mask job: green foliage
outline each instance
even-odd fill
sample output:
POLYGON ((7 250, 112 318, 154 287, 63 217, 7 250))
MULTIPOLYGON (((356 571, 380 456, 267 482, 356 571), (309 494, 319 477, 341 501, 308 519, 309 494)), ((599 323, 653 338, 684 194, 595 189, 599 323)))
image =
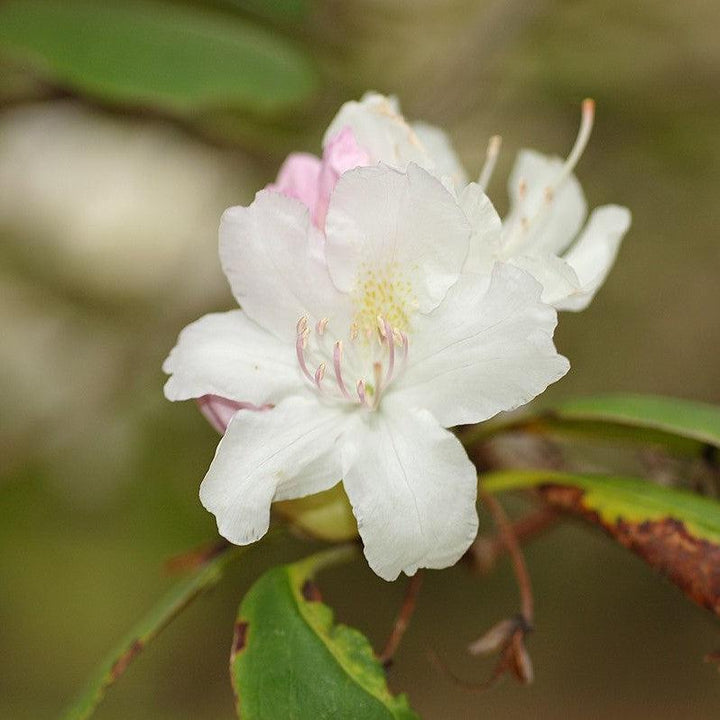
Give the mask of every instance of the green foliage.
POLYGON ((716 543, 720 541, 720 503, 688 491, 661 486, 640 478, 567 473, 541 470, 513 470, 488 473, 481 477, 481 484, 486 491, 494 493, 503 491, 549 485, 576 488, 582 492, 582 505, 585 510, 597 513, 600 520, 614 524, 619 520, 635 523, 673 518, 682 523, 697 537, 716 543))
POLYGON ((661 486, 636 478, 593 475, 581 475, 550 471, 508 471, 488 474, 481 481, 486 492, 532 487, 538 488, 542 497, 553 507, 575 514, 600 527, 621 544, 634 552, 670 579, 693 601, 720 616, 720 544, 720 502, 688 492, 661 486))
POLYGON ((711 405, 674 398, 629 394, 627 395, 612 395, 573 399, 557 408, 556 413, 559 419, 572 422, 595 422, 637 429, 653 430, 709 444, 720 447, 720 408, 711 405))
POLYGON ((307 98, 314 89, 316 74, 308 58, 284 39, 233 16, 220 14, 200 8, 174 6, 153 0, 133 0, 121 3, 108 3, 90 0, 9 0, 0 5, 0 53, 32 67, 46 79, 107 102, 143 106, 186 115, 214 108, 270 114, 285 110, 307 98))
POLYGON ((119 644, 106 658, 79 698, 64 716, 64 720, 83 720, 91 715, 104 696, 106 689, 121 676, 129 664, 146 645, 157 636, 162 629, 200 594, 217 584, 229 563, 237 559, 243 552, 243 548, 229 547, 202 565, 200 569, 171 589, 137 625, 131 629, 119 644))
POLYGON ((254 584, 240 606, 231 658, 231 673, 236 694, 238 716, 246 720, 315 720, 344 718, 411 720, 418 717, 409 707, 404 696, 392 696, 387 687, 383 668, 374 655, 368 640, 356 630, 342 625, 334 625, 332 610, 321 602, 312 578, 319 569, 352 556, 356 548, 341 547, 314 556, 298 563, 274 568, 266 573, 254 584))
POLYGON ((528 413, 503 417, 470 428, 461 435, 461 440, 466 447, 504 432, 521 430, 563 436, 582 437, 600 440, 621 440, 660 445, 678 454, 697 455, 705 444, 720 448, 720 407, 676 398, 633 394, 618 394, 573 399, 539 413, 528 413))

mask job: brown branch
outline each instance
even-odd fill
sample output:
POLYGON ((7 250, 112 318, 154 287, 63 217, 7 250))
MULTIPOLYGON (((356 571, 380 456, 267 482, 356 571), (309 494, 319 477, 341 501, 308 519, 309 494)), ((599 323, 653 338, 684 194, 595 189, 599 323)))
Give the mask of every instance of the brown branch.
POLYGON ((421 570, 418 570, 415 575, 409 578, 406 588, 404 599, 399 612, 395 620, 391 633, 379 658, 380 662, 387 668, 390 665, 400 643, 406 631, 415 609, 418 594, 422 583, 423 575, 421 570))
MULTIPOLYGON (((530 541, 555 525, 560 519, 560 514, 552 508, 544 507, 526 515, 512 524, 512 533, 520 543, 530 541)), ((500 558, 508 551, 504 538, 500 533, 492 537, 479 536, 468 551, 470 560, 474 568, 481 572, 489 572, 500 558)))
POLYGON ((520 594, 521 608, 522 615, 528 626, 532 628, 534 613, 534 603, 530 578, 518 540, 513 531, 513 527, 500 503, 490 494, 480 489, 480 495, 487 506, 497 526, 499 534, 510 555, 520 594))

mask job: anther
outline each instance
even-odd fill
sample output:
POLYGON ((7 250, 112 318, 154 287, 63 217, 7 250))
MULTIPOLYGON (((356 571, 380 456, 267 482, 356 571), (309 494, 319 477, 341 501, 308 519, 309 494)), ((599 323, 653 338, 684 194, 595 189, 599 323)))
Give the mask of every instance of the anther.
POLYGON ((502 143, 501 137, 497 135, 490 137, 486 153, 486 158, 478 179, 478 184, 483 191, 485 191, 493 174, 502 143))
POLYGON ((351 325, 350 330, 350 339, 353 341, 357 340, 357 339, 359 335, 359 330, 357 324, 353 322, 351 325))
POLYGON ((316 331, 319 336, 323 335, 327 327, 329 321, 327 317, 323 318, 316 323, 316 331))
POLYGON ((308 325, 308 316, 301 316, 297 322, 296 328, 298 336, 306 332, 308 325))
POLYGON ((317 387, 321 390, 321 384, 323 379, 325 375, 326 367, 326 363, 321 363, 318 367, 314 375, 314 380, 317 387))

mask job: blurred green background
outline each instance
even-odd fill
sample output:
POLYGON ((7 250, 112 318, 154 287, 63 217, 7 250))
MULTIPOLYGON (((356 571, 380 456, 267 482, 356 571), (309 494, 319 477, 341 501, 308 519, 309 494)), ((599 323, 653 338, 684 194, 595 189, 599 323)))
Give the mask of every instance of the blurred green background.
MULTIPOLYGON (((566 154, 575 136, 581 98, 593 96, 598 105, 597 130, 577 171, 591 206, 615 201, 632 208, 634 222, 610 279, 588 312, 562 315, 556 342, 574 368, 546 399, 606 391, 645 391, 720 402, 720 237, 720 43, 720 5, 716 1, 538 0, 217 0, 179 3, 0 1, 0 427, 0 717, 15 720, 56 717, 107 650, 174 580, 162 569, 166 558, 215 537, 214 519, 200 507, 196 491, 218 439, 191 403, 172 405, 163 399, 161 363, 183 325, 205 312, 233 305, 216 258, 216 231, 220 212, 228 205, 249 202, 291 149, 318 150, 321 133, 341 103, 371 89, 398 95, 407 116, 447 127, 472 175, 479 170, 490 134, 502 133, 505 147, 489 193, 502 211, 506 206, 504 180, 519 146, 566 154)), ((720 676, 701 656, 720 646, 719 624, 636 559, 591 529, 568 523, 527 548, 537 602, 537 630, 529 642, 537 679, 529 689, 506 682, 485 694, 469 694, 438 673, 426 655, 433 648, 464 679, 484 678, 492 665, 467 655, 465 645, 517 607, 515 585, 505 563, 488 577, 471 577, 463 567, 427 575, 415 619, 390 673, 391 688, 408 692, 412 705, 426 718, 716 718, 720 707, 720 676)), ((308 552, 300 540, 256 554, 213 593, 197 602, 134 663, 97 712, 97 720, 233 718, 227 667, 232 621, 242 592, 263 566, 308 552)), ((360 627, 380 648, 402 596, 403 583, 385 584, 360 562, 329 575, 323 585, 340 619, 360 627)))

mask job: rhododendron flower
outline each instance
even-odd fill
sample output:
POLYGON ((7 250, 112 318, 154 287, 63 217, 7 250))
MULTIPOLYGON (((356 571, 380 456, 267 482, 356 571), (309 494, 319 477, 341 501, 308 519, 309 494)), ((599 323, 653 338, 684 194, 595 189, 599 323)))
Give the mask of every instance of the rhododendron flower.
POLYGON ((282 187, 260 191, 251 206, 227 209, 220 226, 220 260, 241 310, 207 315, 186 328, 165 363, 168 399, 220 398, 225 416, 216 418, 218 425, 229 423, 200 489, 201 501, 216 517, 220 534, 236 544, 253 543, 269 528, 271 502, 321 492, 342 481, 356 518, 368 562, 376 573, 388 581, 422 567, 443 568, 457 562, 477 534, 476 471, 456 436, 445 428, 482 421, 527 402, 568 371, 568 361, 557 353, 552 341, 556 311, 540 300, 542 288, 526 271, 498 262, 487 275, 466 272, 470 241, 477 231, 452 192, 413 161, 401 172, 381 165, 342 172, 328 201, 324 223, 317 223, 317 194, 289 198, 282 187))
POLYGON ((573 172, 590 136, 594 111, 593 102, 585 100, 580 131, 575 145, 566 161, 530 150, 521 151, 509 178, 510 210, 501 227, 488 232, 490 216, 495 212, 483 194, 491 177, 499 147, 499 138, 493 138, 489 144, 488 159, 477 183, 468 183, 466 174, 445 133, 437 128, 420 123, 410 124, 403 118, 396 100, 368 92, 361 101, 345 103, 325 133, 323 161, 302 154, 289 157, 275 188, 302 200, 314 211, 317 222, 321 228, 333 184, 343 171, 354 167, 382 162, 403 171, 413 161, 437 177, 459 197, 470 215, 479 213, 479 226, 474 238, 470 270, 489 273, 496 260, 508 261, 530 272, 544 286, 543 299, 561 310, 582 310, 588 305, 606 278, 615 260, 622 239, 630 224, 630 213, 626 208, 614 205, 603 206, 594 211, 584 229, 580 232, 587 214, 587 206, 581 187, 573 172))

